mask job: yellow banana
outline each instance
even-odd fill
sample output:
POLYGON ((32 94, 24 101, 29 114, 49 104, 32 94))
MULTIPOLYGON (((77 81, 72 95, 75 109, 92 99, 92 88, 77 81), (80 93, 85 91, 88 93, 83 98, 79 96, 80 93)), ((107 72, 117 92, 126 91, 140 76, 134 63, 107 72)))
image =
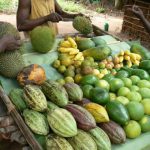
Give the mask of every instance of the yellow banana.
POLYGON ((136 65, 139 65, 140 63, 141 62, 137 60, 133 63, 136 65))
POLYGON ((77 48, 77 45, 74 39, 70 37, 68 37, 68 41, 70 42, 72 48, 77 48))
POLYGON ((74 60, 78 60, 84 55, 82 54, 84 53, 80 52, 75 56, 74 60))
POLYGON ((132 60, 136 61, 136 55, 134 53, 130 53, 130 55, 129 55, 132 60))
POLYGON ((137 60, 141 60, 142 57, 138 54, 135 54, 137 60))
POLYGON ((122 56, 124 55, 124 51, 121 51, 119 55, 122 56))
POLYGON ((130 51, 129 50, 125 50, 127 51, 124 51, 125 56, 126 55, 130 55, 130 51))
POLYGON ((124 57, 125 60, 129 61, 130 60, 130 56, 126 55, 124 57))
POLYGON ((74 55, 79 53, 79 50, 77 49, 72 50, 69 54, 71 55, 74 55))
POLYGON ((70 55, 68 56, 70 59, 74 59, 75 55, 70 55))
POLYGON ((72 46, 70 42, 68 41, 63 41, 60 43, 60 47, 71 48, 72 46))
POLYGON ((84 59, 83 55, 80 59, 77 60, 82 61, 84 60, 84 59))
POLYGON ((133 66, 132 65, 132 62, 131 61, 127 61, 128 68, 129 67, 133 66))
POLYGON ((119 57, 119 62, 122 63, 124 59, 124 57, 122 56, 119 57))
POLYGON ((59 51, 63 53, 69 53, 75 49, 73 48, 67 48, 62 47, 58 48, 59 51))

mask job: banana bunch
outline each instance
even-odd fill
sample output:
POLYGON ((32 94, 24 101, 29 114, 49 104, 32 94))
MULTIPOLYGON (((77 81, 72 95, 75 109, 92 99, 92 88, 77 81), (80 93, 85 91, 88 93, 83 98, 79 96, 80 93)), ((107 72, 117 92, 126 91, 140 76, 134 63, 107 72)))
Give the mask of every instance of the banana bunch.
POLYGON ((132 53, 128 50, 124 51, 121 51, 119 55, 118 54, 118 59, 120 60, 117 60, 121 63, 124 61, 126 61, 127 66, 130 67, 133 65, 139 65, 141 58, 142 57, 138 54, 132 53))
POLYGON ((77 49, 77 45, 75 41, 72 37, 69 37, 65 40, 61 41, 59 46, 58 50, 60 53, 64 53, 68 55, 69 58, 73 61, 78 61, 82 63, 83 59, 84 61, 84 57, 82 53, 82 52, 79 51, 79 49, 77 49))

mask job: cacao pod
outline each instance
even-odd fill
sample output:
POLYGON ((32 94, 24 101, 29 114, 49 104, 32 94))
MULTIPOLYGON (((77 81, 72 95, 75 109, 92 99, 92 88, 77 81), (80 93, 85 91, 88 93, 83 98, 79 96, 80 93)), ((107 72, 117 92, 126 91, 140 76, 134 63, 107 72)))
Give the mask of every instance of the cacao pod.
POLYGON ((101 129, 98 127, 95 128, 89 131, 90 134, 97 145, 97 150, 111 150, 111 143, 109 138, 105 132, 101 129))
POLYGON ((79 85, 78 85, 74 83, 66 83, 64 86, 68 94, 70 102, 71 101, 81 101, 83 97, 83 93, 79 85))
POLYGON ((30 65, 26 67, 18 74, 17 79, 20 85, 23 86, 30 84, 39 85, 41 85, 44 81, 45 83, 46 77, 45 71, 40 65, 36 64, 31 64, 33 65, 30 65))
POLYGON ((92 138, 91 135, 81 130, 78 130, 78 132, 76 136, 69 138, 68 139, 69 142, 74 149, 75 150, 97 150, 97 146, 95 142, 92 138))
POLYGON ((73 104, 69 104, 65 107, 70 113, 71 111, 71 113, 75 119, 77 123, 78 128, 83 130, 87 131, 96 127, 96 123, 95 120, 91 114, 85 109, 80 106, 73 104))
POLYGON ((59 106, 62 107, 66 106, 68 103, 68 95, 64 87, 60 85, 60 84, 56 82, 51 80, 49 80, 45 81, 42 85, 42 90, 47 97, 54 103, 59 106))
POLYGON ((78 105, 83 106, 86 104, 92 102, 88 99, 84 98, 80 101, 75 101, 74 103, 78 105))
POLYGON ((47 139, 46 144, 47 150, 73 150, 73 149, 69 142, 64 138, 57 135, 49 135, 47 139))
POLYGON ((85 108, 92 114, 96 121, 96 123, 104 122, 108 122, 109 120, 109 118, 107 112, 104 107, 98 104, 94 103, 88 103, 84 105, 84 109, 85 108))
POLYGON ((54 133, 55 133, 60 136, 65 137, 71 137, 76 135, 77 133, 77 127, 76 122, 71 113, 66 110, 62 108, 55 108, 57 109, 52 110, 54 111, 48 112, 47 117, 49 124, 54 133))
POLYGON ((116 123, 112 121, 108 121, 110 122, 98 124, 98 126, 104 130, 106 132, 110 139, 113 144, 117 144, 124 143, 126 140, 126 135, 122 127, 116 123))
POLYGON ((41 90, 40 89, 40 88, 34 85, 26 85, 24 88, 24 94, 23 92, 24 99, 30 108, 36 111, 42 112, 46 110, 47 108, 47 101, 45 96, 41 90))
POLYGON ((49 132, 49 128, 48 123, 46 117, 42 114, 33 110, 31 110, 27 109, 23 111, 23 114, 25 122, 29 127, 35 134, 43 135, 47 135, 49 132))

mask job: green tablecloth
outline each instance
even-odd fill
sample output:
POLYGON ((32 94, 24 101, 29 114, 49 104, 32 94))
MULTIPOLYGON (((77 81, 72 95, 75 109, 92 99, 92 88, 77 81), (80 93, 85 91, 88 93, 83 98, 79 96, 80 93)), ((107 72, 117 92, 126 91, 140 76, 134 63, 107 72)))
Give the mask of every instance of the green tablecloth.
MULTIPOLYGON (((58 54, 56 50, 57 49, 57 45, 60 40, 59 38, 56 42, 54 47, 52 51, 46 54, 41 54, 34 52, 30 43, 31 42, 25 43, 25 50, 23 55, 26 65, 33 64, 35 63, 40 65, 43 66, 46 72, 46 75, 48 79, 56 80, 62 77, 51 65, 54 60, 58 58, 58 54)), ((114 145, 112 146, 112 150, 150 150, 150 133, 145 133, 147 134, 142 134, 140 137, 133 140, 126 140, 128 141, 124 144, 118 145, 114 145)), ((13 80, 11 79, 5 78, 1 76, 0 75, 0 80, 3 87, 6 93, 9 94, 10 90, 19 86, 16 80, 14 78, 13 80)), ((126 50, 130 48, 130 47, 127 43, 123 42, 120 43, 110 44, 110 47, 114 53, 119 52, 119 50, 126 50)), ((114 43, 116 40, 110 36, 102 36, 103 39, 106 40, 107 43, 114 43)))

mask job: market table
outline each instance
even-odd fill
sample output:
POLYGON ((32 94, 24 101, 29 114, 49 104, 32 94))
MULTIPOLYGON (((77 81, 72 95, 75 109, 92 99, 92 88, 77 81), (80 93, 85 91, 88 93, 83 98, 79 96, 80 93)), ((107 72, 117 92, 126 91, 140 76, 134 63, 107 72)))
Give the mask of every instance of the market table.
MULTIPOLYGON (((55 59, 56 60, 58 57, 57 46, 59 42, 62 39, 57 39, 53 48, 53 50, 45 54, 42 54, 34 52, 32 46, 30 42, 25 42, 24 46, 25 51, 24 49, 23 55, 25 62, 26 65, 34 64, 38 64, 42 66, 45 70, 47 79, 55 80, 61 78, 62 76, 62 75, 58 73, 56 69, 54 69, 51 65, 55 59)), ((112 150, 150 150, 150 133, 146 133, 144 134, 143 134, 139 137, 133 140, 127 140, 125 144, 115 145, 112 146, 112 150)), ((101 36, 101 38, 105 40, 110 48, 112 49, 112 53, 113 55, 117 54, 120 50, 126 50, 130 48, 130 47, 126 42, 122 42, 118 41, 111 36, 109 35, 101 36)), ((0 76, 0 81, 3 88, 7 95, 9 93, 11 89, 19 87, 19 86, 16 80, 14 79, 10 79, 0 76)))

